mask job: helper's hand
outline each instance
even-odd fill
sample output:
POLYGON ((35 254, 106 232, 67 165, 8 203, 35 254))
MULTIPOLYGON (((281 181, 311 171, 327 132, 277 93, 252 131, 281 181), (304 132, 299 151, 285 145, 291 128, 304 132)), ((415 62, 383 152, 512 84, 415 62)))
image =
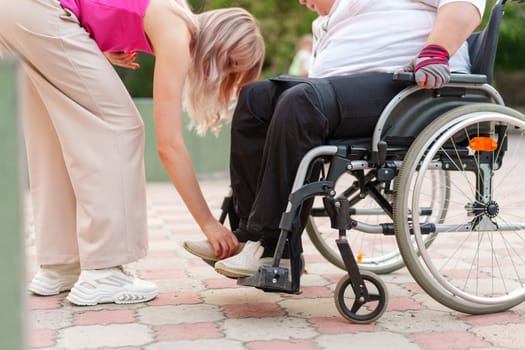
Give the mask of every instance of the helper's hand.
POLYGON ((447 50, 438 45, 428 45, 422 49, 418 56, 402 69, 403 71, 414 72, 415 79, 418 85, 430 89, 436 89, 440 88, 450 80, 449 57, 447 50))
POLYGON ((208 240, 214 251, 215 256, 222 259, 226 258, 235 254, 239 246, 239 243, 235 235, 228 229, 217 221, 214 221, 203 228, 204 233, 208 240))
POLYGON ((126 68, 135 69, 139 69, 140 65, 134 61, 138 56, 138 52, 104 52, 104 54, 112 64, 118 66, 126 68))

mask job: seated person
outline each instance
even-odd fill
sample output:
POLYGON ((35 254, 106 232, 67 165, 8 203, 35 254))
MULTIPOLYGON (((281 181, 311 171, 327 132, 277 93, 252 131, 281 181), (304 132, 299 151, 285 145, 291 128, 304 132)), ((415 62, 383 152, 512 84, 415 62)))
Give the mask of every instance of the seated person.
MULTIPOLYGON (((392 80, 392 74, 401 69, 414 71, 418 84, 427 88, 438 88, 448 81, 451 71, 469 73, 468 49, 466 40, 479 24, 486 4, 484 0, 406 0, 388 1, 356 0, 299 0, 320 15, 313 23, 314 47, 309 77, 314 78, 311 82, 292 82, 282 79, 258 81, 243 87, 232 121, 230 171, 234 205, 240 221, 235 234, 240 242, 245 242, 240 254, 215 262, 215 271, 230 277, 241 277, 255 274, 258 266, 272 261, 260 260, 272 256, 280 234, 279 223, 286 206, 298 166, 302 158, 310 149, 323 144, 330 138, 347 138, 370 137, 380 113, 389 101, 407 85, 392 80), (318 91, 332 88, 336 98, 336 113, 326 113, 318 91)), ((205 242, 186 242, 185 246, 190 252, 209 260, 216 260, 210 245, 205 242)), ((295 229, 300 233, 304 227, 306 215, 295 229)))

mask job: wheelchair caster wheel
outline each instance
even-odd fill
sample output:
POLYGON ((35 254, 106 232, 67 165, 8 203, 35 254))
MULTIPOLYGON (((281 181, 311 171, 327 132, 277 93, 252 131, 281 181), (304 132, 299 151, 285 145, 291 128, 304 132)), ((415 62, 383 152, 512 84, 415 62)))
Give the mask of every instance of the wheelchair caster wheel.
POLYGON ((383 314, 386 309, 388 301, 388 296, 386 286, 374 273, 366 271, 361 271, 360 273, 368 292, 368 297, 365 301, 363 298, 356 297, 352 288, 350 277, 347 275, 338 282, 334 294, 334 299, 338 310, 343 317, 352 322, 357 323, 369 323, 375 321, 383 314), (349 308, 347 305, 351 305, 349 308))

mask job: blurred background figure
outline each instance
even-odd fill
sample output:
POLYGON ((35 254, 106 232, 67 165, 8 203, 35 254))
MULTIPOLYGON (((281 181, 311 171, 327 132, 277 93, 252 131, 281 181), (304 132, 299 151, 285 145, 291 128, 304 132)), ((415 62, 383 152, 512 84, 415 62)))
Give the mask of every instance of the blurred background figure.
POLYGON ((297 43, 296 53, 289 68, 288 74, 297 76, 301 76, 305 77, 308 76, 308 72, 311 64, 312 58, 312 49, 313 39, 312 35, 308 34, 300 37, 297 43))

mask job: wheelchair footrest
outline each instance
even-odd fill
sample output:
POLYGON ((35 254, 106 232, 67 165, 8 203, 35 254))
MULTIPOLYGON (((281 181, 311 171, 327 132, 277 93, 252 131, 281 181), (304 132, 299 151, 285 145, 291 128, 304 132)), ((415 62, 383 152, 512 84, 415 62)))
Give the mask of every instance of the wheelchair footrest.
POLYGON ((252 286, 267 292, 281 292, 293 294, 298 294, 300 290, 294 290, 289 279, 289 272, 288 268, 264 265, 260 266, 256 274, 252 276, 240 278, 236 281, 238 285, 247 286, 252 286))

